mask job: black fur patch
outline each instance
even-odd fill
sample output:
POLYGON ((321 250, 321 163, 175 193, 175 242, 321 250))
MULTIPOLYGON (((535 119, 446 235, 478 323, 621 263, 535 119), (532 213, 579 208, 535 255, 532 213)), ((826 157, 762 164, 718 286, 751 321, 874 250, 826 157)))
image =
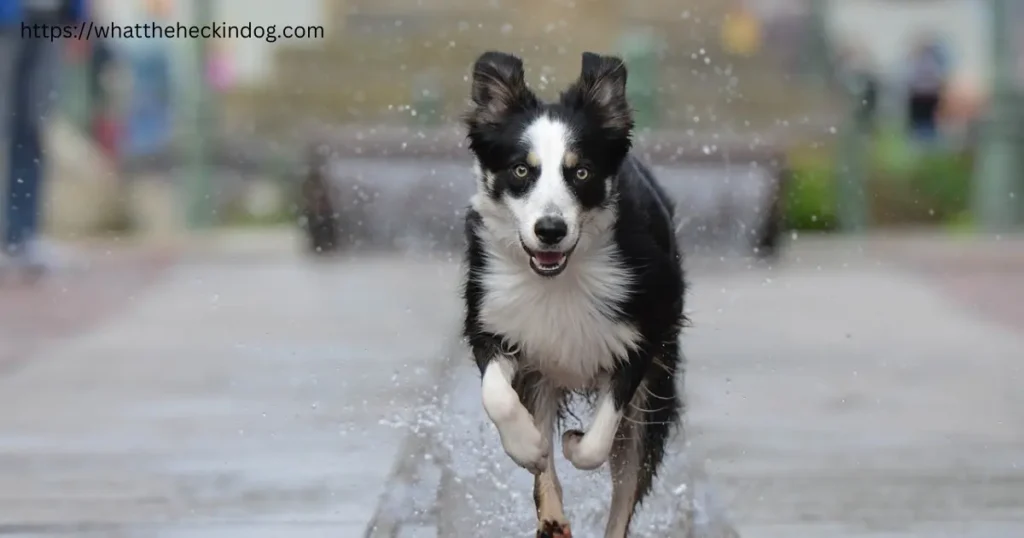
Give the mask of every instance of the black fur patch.
POLYGON ((524 132, 538 117, 546 115, 568 126, 573 136, 571 150, 579 156, 579 165, 589 168, 592 177, 580 182, 573 181, 572 171, 566 170, 567 182, 585 209, 594 208, 603 205, 609 196, 604 179, 614 177, 630 149, 633 118, 625 96, 627 71, 622 59, 590 53, 583 54, 583 68, 579 79, 553 103, 544 103, 526 86, 522 61, 513 55, 487 51, 474 64, 471 94, 473 106, 463 119, 467 128, 470 148, 486 173, 494 177, 487 194, 497 199, 506 194, 519 197, 529 190, 531 178, 524 181, 511 174, 512 167, 525 161, 529 149, 523 139, 524 132))

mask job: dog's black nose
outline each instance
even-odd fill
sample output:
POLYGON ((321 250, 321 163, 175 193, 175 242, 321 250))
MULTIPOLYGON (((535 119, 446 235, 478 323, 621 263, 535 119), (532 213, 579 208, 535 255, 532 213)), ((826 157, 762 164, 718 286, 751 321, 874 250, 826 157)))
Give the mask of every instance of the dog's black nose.
POLYGON ((561 218, 557 217, 547 216, 537 220, 534 227, 534 231, 537 238, 543 243, 547 245, 554 245, 560 242, 567 234, 568 230, 566 222, 561 218))

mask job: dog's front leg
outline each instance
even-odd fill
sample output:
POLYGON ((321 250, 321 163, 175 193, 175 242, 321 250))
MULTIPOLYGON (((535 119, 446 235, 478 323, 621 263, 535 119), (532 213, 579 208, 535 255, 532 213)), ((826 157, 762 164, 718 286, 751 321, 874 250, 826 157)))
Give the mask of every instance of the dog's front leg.
POLYGON ((522 403, 519 395, 511 385, 517 367, 511 358, 501 353, 490 358, 483 369, 482 388, 482 398, 484 409, 497 428, 503 448, 513 461, 536 475, 546 470, 550 445, 538 429, 532 416, 522 403))
POLYGON ((562 438, 563 452, 566 458, 577 468, 583 470, 592 470, 598 468, 609 458, 625 408, 632 400, 651 362, 650 355, 642 350, 632 351, 626 361, 612 373, 600 392, 593 420, 586 433, 576 430, 565 431, 562 438))

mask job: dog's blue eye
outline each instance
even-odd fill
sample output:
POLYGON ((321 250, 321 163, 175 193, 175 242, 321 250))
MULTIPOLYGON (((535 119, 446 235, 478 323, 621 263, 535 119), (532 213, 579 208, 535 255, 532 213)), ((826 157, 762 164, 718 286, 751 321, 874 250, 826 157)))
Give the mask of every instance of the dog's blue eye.
POLYGON ((575 176, 576 174, 576 179, 581 181, 585 180, 589 178, 589 170, 581 167, 576 169, 575 176))
POLYGON ((521 164, 515 166, 512 171, 514 176, 520 179, 526 178, 529 174, 529 170, 527 166, 521 164))

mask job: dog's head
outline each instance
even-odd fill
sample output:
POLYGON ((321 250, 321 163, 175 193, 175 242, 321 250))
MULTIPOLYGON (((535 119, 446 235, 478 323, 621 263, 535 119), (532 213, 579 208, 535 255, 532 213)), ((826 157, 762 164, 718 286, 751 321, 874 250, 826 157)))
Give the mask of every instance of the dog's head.
POLYGON ((513 55, 488 51, 478 59, 473 69, 471 98, 473 105, 466 118, 470 147, 479 165, 480 193, 492 207, 501 209, 510 234, 514 232, 534 271, 542 276, 556 276, 565 269, 573 252, 587 233, 587 226, 599 222, 610 213, 617 183, 616 175, 631 146, 633 119, 626 98, 627 70, 620 58, 583 53, 581 76, 553 103, 542 102, 526 85, 522 61, 513 55))

